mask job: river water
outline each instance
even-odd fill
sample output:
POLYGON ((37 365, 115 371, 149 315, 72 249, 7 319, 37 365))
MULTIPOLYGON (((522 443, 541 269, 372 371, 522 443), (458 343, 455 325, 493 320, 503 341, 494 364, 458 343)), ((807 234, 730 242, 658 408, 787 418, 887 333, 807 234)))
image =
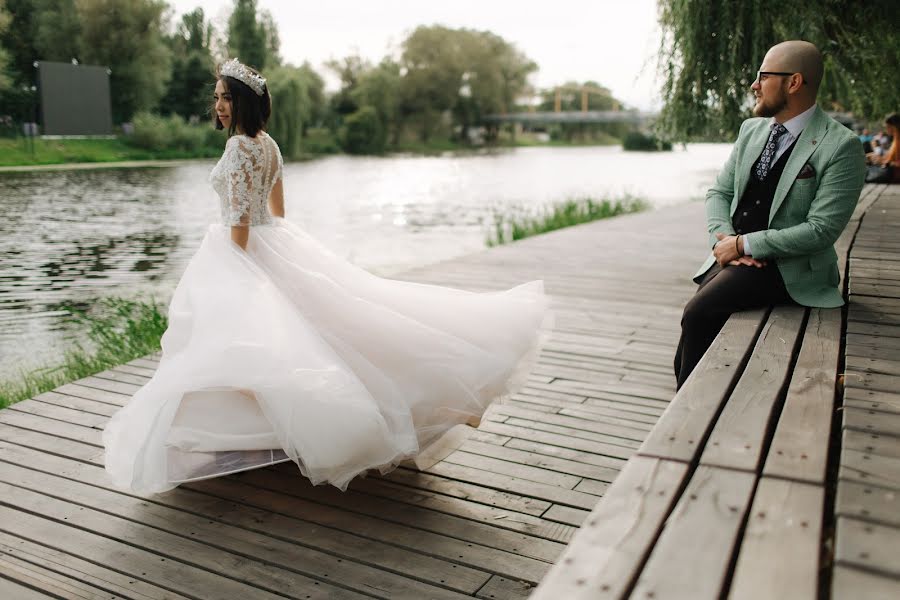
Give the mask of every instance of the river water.
MULTIPOLYGON (((606 198, 629 194, 643 198, 656 207, 701 200, 731 148, 726 144, 697 144, 666 153, 625 153, 619 147, 525 148, 481 154, 382 158, 338 156, 284 166, 287 219, 299 224, 341 256, 376 273, 387 275, 482 249, 493 214, 533 209, 576 197, 606 198)), ((218 202, 206 179, 214 161, 200 161, 163 168, 130 168, 0 173, 0 202, 4 208, 0 226, 0 378, 12 378, 21 370, 55 363, 78 334, 65 307, 86 305, 105 296, 150 297, 166 304, 180 275, 210 223, 218 219, 218 202)))

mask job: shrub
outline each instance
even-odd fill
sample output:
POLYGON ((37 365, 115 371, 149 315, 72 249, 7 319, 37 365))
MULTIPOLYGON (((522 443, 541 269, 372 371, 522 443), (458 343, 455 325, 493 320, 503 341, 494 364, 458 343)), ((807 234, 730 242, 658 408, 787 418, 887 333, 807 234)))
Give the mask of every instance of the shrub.
POLYGON ((627 151, 668 151, 672 149, 671 142, 661 140, 652 135, 646 135, 640 132, 634 131, 627 133, 623 141, 623 149, 627 151))
POLYGON ((344 151, 351 154, 379 154, 384 152, 386 139, 382 125, 376 110, 369 106, 364 106, 345 118, 341 134, 341 144, 344 151))

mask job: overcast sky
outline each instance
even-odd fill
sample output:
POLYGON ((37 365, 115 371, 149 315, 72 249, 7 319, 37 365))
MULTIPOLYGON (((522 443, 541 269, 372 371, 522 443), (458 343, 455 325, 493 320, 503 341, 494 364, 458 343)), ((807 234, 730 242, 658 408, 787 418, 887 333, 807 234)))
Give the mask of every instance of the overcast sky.
MULTIPOLYGON (((655 61, 660 38, 655 0, 570 0, 563 2, 527 2, 501 0, 258 0, 258 7, 271 12, 279 28, 282 58, 297 65, 307 60, 324 75, 323 61, 356 53, 375 62, 396 50, 400 43, 416 26, 437 24, 491 31, 516 46, 540 66, 531 79, 538 87, 548 87, 571 80, 581 81, 594 80, 612 90, 614 96, 632 106, 645 110, 659 107, 655 61)), ((199 6, 222 32, 234 0, 168 0, 175 10, 174 21, 199 6)))

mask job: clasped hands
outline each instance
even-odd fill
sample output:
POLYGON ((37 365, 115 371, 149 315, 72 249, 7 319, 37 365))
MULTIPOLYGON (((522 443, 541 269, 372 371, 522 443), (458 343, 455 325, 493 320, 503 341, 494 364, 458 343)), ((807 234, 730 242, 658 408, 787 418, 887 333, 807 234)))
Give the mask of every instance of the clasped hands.
POLYGON ((738 265, 753 266, 759 268, 766 266, 767 262, 764 260, 757 260, 749 256, 743 256, 743 247, 742 240, 737 240, 737 236, 716 233, 717 243, 713 249, 714 256, 718 264, 723 267, 727 265, 737 266, 738 265))

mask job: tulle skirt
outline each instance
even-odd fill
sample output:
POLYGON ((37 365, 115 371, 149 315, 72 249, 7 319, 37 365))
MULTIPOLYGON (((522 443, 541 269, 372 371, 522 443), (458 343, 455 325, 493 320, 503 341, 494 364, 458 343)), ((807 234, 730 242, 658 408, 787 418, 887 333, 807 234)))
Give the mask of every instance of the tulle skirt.
POLYGON ((154 377, 111 419, 103 433, 106 469, 116 485, 142 493, 162 492, 185 482, 292 460, 314 484, 328 482, 344 490, 352 478, 369 469, 387 470, 422 451, 451 427, 482 415, 490 402, 514 390, 523 380, 540 343, 551 324, 542 282, 534 281, 503 292, 480 293, 380 278, 337 257, 297 226, 277 218, 272 225, 252 227, 246 253, 231 242, 229 228, 213 224, 180 280, 169 308, 169 326, 162 339, 162 358, 154 377))

